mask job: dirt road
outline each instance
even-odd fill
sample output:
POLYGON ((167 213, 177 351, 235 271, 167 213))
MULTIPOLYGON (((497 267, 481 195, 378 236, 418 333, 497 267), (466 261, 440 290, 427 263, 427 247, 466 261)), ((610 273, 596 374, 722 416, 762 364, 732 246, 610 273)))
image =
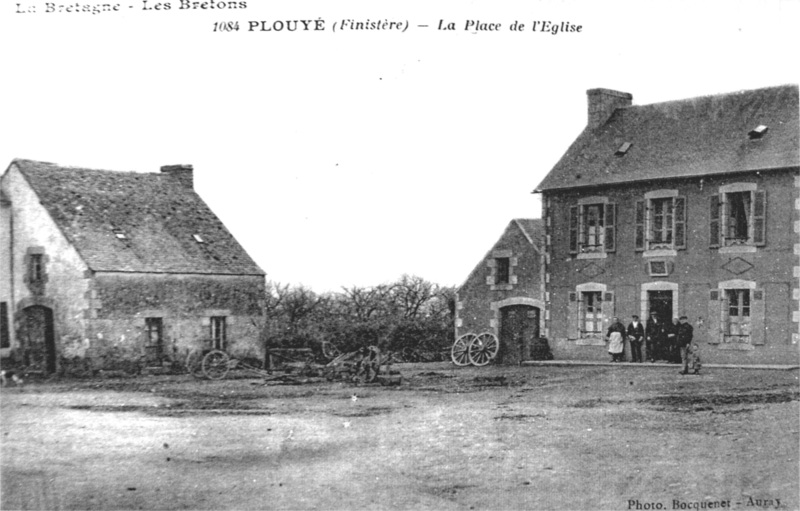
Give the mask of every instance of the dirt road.
POLYGON ((497 367, 453 369, 449 364, 419 364, 402 368, 406 379, 402 387, 354 386, 343 383, 271 386, 255 380, 196 381, 183 376, 35 384, 2 390, 0 429, 2 436, 2 509, 740 509, 799 509, 800 396, 797 371, 711 370, 700 376, 679 376, 675 368, 585 367, 497 367))

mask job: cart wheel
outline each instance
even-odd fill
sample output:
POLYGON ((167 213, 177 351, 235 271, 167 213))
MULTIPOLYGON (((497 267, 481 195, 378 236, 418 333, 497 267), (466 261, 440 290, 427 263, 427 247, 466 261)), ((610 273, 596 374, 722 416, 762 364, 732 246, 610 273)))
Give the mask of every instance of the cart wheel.
POLYGON ((328 341, 322 341, 322 353, 324 357, 328 360, 332 360, 341 355, 340 351, 335 345, 328 341))
POLYGON ((401 352, 403 360, 410 363, 419 362, 420 356, 415 349, 407 346, 403 348, 401 352))
POLYGON ((486 332, 479 335, 474 339, 470 343, 467 350, 470 363, 476 366, 483 366, 487 364, 495 358, 499 350, 499 343, 496 337, 490 333, 486 332))
POLYGON ((365 383, 372 383, 376 381, 379 374, 380 374, 381 356, 381 352, 379 348, 375 346, 370 346, 368 349, 368 354, 364 360, 365 368, 365 383))
POLYGON ((194 349, 189 352, 185 364, 187 373, 190 374, 196 378, 200 378, 203 377, 202 365, 203 357, 203 352, 198 349, 194 349))
POLYGON ((478 337, 474 333, 469 333, 463 335, 456 340, 450 351, 451 361, 457 366, 465 366, 470 364, 468 350, 470 343, 478 337))
POLYGON ((230 359, 227 353, 219 350, 213 350, 204 356, 202 363, 202 371, 205 376, 210 379, 221 379, 225 377, 229 370, 229 361, 230 359))

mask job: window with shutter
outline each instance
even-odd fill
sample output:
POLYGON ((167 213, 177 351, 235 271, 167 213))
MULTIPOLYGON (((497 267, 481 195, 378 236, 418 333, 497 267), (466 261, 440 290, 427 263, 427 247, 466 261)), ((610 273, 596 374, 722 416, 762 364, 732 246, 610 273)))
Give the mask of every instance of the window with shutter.
POLYGON ((753 230, 752 237, 753 241, 756 246, 764 246, 766 243, 766 191, 754 191, 753 212, 753 230))
POLYGON ((722 306, 720 299, 720 293, 718 289, 714 289, 709 292, 708 313, 708 323, 707 327, 708 337, 708 342, 711 344, 719 344, 722 336, 720 319, 722 306))
POLYGON ((602 335, 604 313, 602 295, 600 291, 581 292, 581 307, 579 310, 582 337, 596 337, 602 335))
POLYGON ((643 251, 645 248, 645 201, 637 201, 635 207, 635 251, 643 251))
POLYGON ((754 247, 765 246, 766 242, 766 191, 758 190, 756 183, 734 183, 721 186, 715 213, 713 196, 711 207, 711 248, 724 247, 725 253, 744 252, 754 252, 754 247))
POLYGON ((579 248, 578 231, 579 229, 578 206, 570 207, 569 230, 569 249, 570 253, 577 253, 579 248))
POLYGON ((609 203, 605 205, 605 248, 604 246, 606 252, 611 252, 615 251, 615 232, 616 210, 616 203, 609 203))
POLYGON ((712 248, 718 248, 720 245, 720 211, 721 201, 719 195, 714 195, 709 198, 710 205, 709 214, 710 214, 709 247, 712 248))
POLYGON ((580 322, 579 311, 581 304, 578 298, 578 293, 574 292, 570 292, 569 295, 567 326, 567 338, 574 340, 580 338, 580 322))
POLYGON ((686 249, 686 198, 682 196, 674 198, 674 247, 677 249, 686 249))
POLYGON ((636 220, 636 249, 651 251, 670 251, 686 248, 687 239, 686 226, 687 217, 686 200, 685 196, 678 196, 678 190, 669 189, 651 191, 645 194, 645 201, 637 203, 636 220))

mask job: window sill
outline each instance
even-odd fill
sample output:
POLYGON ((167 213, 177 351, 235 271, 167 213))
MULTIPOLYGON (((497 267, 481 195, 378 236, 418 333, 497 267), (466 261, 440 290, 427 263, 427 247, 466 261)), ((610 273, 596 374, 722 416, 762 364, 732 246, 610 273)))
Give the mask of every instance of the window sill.
POLYGON ((505 291, 509 291, 514 289, 514 285, 512 284, 494 284, 490 285, 490 290, 494 291, 499 290, 505 291))
POLYGON ((721 254, 748 253, 753 253, 757 252, 757 247, 752 245, 741 245, 737 246, 720 247, 718 252, 721 254))
POLYGON ((576 345, 583 346, 605 346, 606 342, 602 337, 585 337, 583 338, 576 339, 576 345))
POLYGON ((607 253, 603 252, 584 252, 577 254, 576 259, 603 259, 607 258, 607 253))
POLYGON ((753 351, 755 347, 751 344, 747 343, 720 343, 717 347, 721 350, 749 351, 753 351))
POLYGON ((673 249, 659 249, 657 250, 647 250, 643 252, 643 257, 677 257, 677 250, 673 249))

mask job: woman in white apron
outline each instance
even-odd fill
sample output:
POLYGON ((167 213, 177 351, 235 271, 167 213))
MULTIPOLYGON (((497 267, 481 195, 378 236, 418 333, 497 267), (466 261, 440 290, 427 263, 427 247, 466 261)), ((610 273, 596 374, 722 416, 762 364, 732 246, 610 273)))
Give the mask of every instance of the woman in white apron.
POLYGON ((624 360, 624 341, 625 327, 616 317, 612 319, 612 324, 609 328, 607 333, 608 351, 612 358, 612 362, 620 362, 624 360))

